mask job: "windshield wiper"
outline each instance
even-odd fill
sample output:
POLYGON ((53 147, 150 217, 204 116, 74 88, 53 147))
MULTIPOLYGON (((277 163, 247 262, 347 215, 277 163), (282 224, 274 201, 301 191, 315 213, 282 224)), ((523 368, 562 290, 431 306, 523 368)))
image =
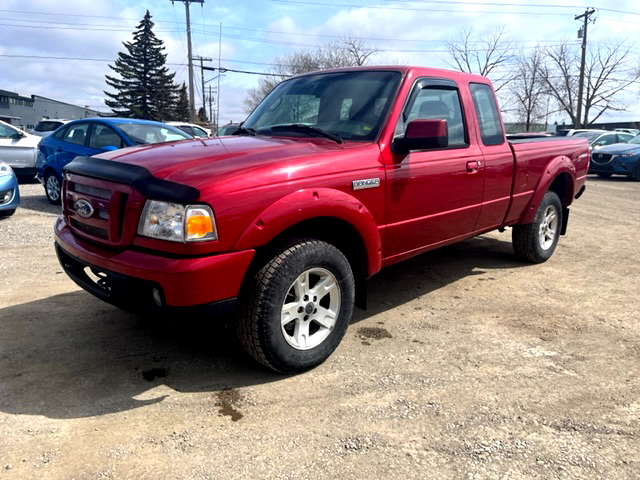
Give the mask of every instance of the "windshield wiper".
POLYGON ((339 136, 328 132, 319 128, 308 125, 302 124, 292 124, 288 125, 281 125, 270 127, 270 130, 277 131, 295 131, 322 136, 330 139, 338 143, 343 143, 343 139, 339 136))
POLYGON ((239 126, 236 131, 234 131, 231 135, 243 135, 255 136, 256 134, 255 130, 252 128, 250 128, 239 126))

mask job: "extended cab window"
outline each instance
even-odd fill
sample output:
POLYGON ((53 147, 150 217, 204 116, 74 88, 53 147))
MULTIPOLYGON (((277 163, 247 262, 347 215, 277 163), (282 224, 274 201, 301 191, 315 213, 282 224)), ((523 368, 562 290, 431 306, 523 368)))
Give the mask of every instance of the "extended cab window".
POLYGON ((421 88, 415 96, 411 99, 399 121, 394 134, 399 135, 403 134, 407 124, 411 121, 417 119, 443 119, 447 121, 447 126, 449 139, 447 148, 457 148, 469 146, 466 139, 466 134, 464 118, 461 106, 459 93, 456 88, 452 87, 433 86, 429 87, 421 88))
POLYGON ((470 88, 478 119, 481 136, 483 144, 487 146, 496 145, 501 145, 504 141, 504 134, 493 91, 487 84, 471 83, 470 88))

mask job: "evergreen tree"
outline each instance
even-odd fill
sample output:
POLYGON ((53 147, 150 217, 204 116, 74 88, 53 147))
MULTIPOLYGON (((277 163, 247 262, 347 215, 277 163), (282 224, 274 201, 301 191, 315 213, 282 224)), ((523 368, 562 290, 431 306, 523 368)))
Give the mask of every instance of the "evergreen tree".
POLYGON ((204 106, 202 106, 198 111, 197 118, 200 123, 204 124, 209 123, 209 122, 206 110, 204 106))
POLYGON ((121 77, 106 76, 106 83, 116 91, 116 93, 103 92, 110 98, 105 100, 106 105, 110 107, 115 114, 124 117, 154 120, 165 120, 171 118, 176 106, 176 88, 173 82, 175 73, 170 74, 165 65, 167 56, 164 52, 163 41, 157 38, 152 30, 154 24, 151 20, 151 16, 148 10, 133 35, 133 42, 123 42, 127 52, 119 52, 114 65, 108 66, 121 77))
POLYGON ((179 90, 177 102, 175 110, 173 117, 174 120, 188 122, 190 121, 190 106, 186 84, 183 81, 183 83, 179 90))

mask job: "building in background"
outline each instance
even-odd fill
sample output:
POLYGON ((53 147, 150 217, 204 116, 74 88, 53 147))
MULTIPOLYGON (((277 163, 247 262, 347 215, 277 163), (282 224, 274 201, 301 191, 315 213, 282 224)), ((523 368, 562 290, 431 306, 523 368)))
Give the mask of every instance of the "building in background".
POLYGON ((32 95, 29 97, 22 96, 16 93, 0 89, 0 119, 10 124, 27 131, 32 130, 37 123, 44 119, 56 118, 65 119, 73 119, 102 116, 100 112, 86 107, 82 107, 74 105, 37 95, 32 95))

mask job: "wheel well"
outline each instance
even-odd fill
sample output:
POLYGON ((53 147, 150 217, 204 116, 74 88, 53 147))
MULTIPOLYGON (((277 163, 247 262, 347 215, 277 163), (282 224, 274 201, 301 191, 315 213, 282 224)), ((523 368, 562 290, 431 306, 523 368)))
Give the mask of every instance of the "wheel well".
POLYGON ((59 176, 53 167, 47 166, 43 171, 43 179, 47 174, 51 172, 52 173, 59 178, 59 176))
POLYGON ((571 191, 570 193, 571 180, 568 174, 564 173, 557 176, 550 185, 549 190, 554 192, 560 197, 561 203, 565 206, 569 204, 571 199, 571 191))
POLYGON ((259 248, 250 268, 250 275, 259 269, 275 252, 279 248, 288 242, 297 238, 311 238, 327 242, 340 250, 350 263, 356 283, 356 305, 362 308, 366 308, 366 279, 368 275, 368 257, 365 243, 359 232, 349 223, 343 220, 332 217, 319 217, 303 221, 290 227, 279 234, 266 245, 259 248))

